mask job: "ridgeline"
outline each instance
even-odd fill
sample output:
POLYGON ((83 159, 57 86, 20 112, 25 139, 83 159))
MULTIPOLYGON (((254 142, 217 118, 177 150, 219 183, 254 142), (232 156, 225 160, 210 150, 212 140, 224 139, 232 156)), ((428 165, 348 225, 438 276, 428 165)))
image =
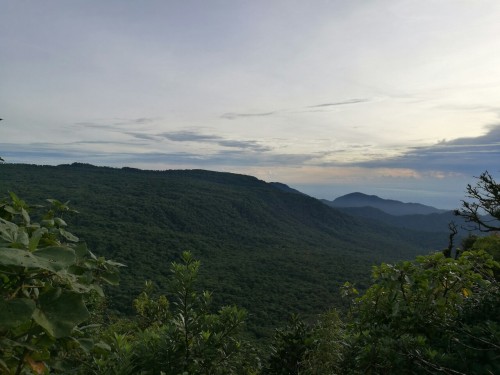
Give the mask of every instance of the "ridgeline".
POLYGON ((70 202, 70 207, 79 211, 78 215, 65 217, 73 232, 87 242, 94 253, 126 264, 128 268, 122 269, 120 287, 107 290, 110 308, 125 314, 132 312, 131 301, 141 292, 145 280, 152 280, 163 293, 168 293, 167 279, 171 262, 179 259, 182 251, 189 250, 202 262, 201 279, 204 288, 214 292, 215 304, 220 305, 236 304, 249 310, 249 330, 258 338, 270 336, 276 326, 282 323, 292 313, 299 313, 306 317, 318 314, 331 307, 343 305, 337 289, 346 281, 354 282, 361 290, 368 286, 371 267, 376 264, 411 258, 447 246, 447 234, 422 232, 388 226, 348 215, 328 206, 321 201, 285 188, 280 184, 268 183, 249 176, 200 170, 147 171, 129 168, 116 169, 76 163, 71 165, 49 166, 14 164, 0 164, 0 191, 4 196, 10 190, 31 204, 43 204, 48 197, 70 202))

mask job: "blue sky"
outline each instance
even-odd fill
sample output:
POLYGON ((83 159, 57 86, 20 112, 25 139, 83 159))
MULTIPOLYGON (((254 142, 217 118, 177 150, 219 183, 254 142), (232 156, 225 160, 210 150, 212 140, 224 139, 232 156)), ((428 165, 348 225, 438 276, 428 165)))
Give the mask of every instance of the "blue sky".
POLYGON ((487 168, 494 176, 500 175, 500 2, 493 0, 258 1, 125 1, 83 0, 3 1, 0 16, 0 129, 0 156, 12 163, 58 164, 75 162, 154 169, 199 168, 249 174, 267 181, 280 181, 316 197, 330 199, 354 191, 448 208, 457 207, 467 184, 487 168))

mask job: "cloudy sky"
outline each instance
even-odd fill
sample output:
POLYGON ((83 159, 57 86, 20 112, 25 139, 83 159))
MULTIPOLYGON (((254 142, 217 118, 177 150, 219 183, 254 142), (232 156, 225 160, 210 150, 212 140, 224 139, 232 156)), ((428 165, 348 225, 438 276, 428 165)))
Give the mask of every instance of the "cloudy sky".
POLYGON ((280 181, 316 197, 330 199, 354 191, 449 208, 456 207, 464 195, 465 185, 487 168, 496 177, 500 171, 500 0, 316 0, 306 1, 282 0, 223 1, 215 0, 71 0, 0 0, 0 123, 0 155, 9 163, 57 164, 79 162, 119 167, 126 166, 148 169, 198 168, 249 174, 267 181, 280 181))

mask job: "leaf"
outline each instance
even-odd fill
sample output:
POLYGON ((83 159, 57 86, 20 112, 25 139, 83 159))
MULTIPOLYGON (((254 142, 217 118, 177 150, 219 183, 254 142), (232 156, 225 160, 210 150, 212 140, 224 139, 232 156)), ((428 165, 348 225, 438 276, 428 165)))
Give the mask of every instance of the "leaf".
POLYGON ((41 238, 47 231, 47 229, 45 228, 38 228, 32 235, 30 240, 29 241, 29 245, 28 247, 30 251, 34 251, 36 249, 41 238))
POLYGON ((79 240, 78 237, 77 237, 71 233, 61 228, 60 227, 59 232, 60 234, 69 241, 76 242, 80 241, 79 240))
POLYGON ((4 210, 12 214, 18 214, 19 212, 12 207, 10 206, 4 206, 4 210))
POLYGON ((13 223, 0 218, 0 238, 1 238, 10 243, 11 243, 15 242, 17 237, 18 227, 17 225, 13 223))
POLYGON ((58 217, 54 219, 55 224, 60 227, 65 226, 63 227, 67 226, 67 223, 61 218, 58 217))
POLYGON ((5 300, 0 300, 0 328, 5 329, 13 328, 18 326, 30 320, 36 307, 35 303, 33 300, 25 298, 21 298, 17 299, 7 301, 5 300))
POLYGON ((72 249, 65 247, 48 247, 32 252, 26 250, 11 248, 0 248, 0 265, 33 268, 39 268, 54 272, 66 269, 75 262, 75 255, 72 249))
POLYGON ((56 272, 61 270, 66 269, 75 263, 76 259, 75 253, 73 249, 66 247, 47 247, 35 251, 33 254, 39 258, 41 263, 48 269, 52 270, 56 272))
POLYGON ((78 293, 57 288, 49 291, 40 295, 39 304, 39 308, 35 310, 33 317, 36 322, 41 326, 52 336, 56 338, 60 338, 69 336, 74 328, 80 323, 88 319, 90 315, 83 301, 83 296, 78 293))
POLYGON ((21 213, 24 221, 26 225, 29 225, 30 223, 30 218, 28 212, 23 208, 21 208, 21 213))

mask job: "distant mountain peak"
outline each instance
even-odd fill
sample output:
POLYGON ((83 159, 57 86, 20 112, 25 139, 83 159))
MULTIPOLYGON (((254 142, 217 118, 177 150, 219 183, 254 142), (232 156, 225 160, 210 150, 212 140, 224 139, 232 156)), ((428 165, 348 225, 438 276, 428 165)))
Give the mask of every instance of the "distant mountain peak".
POLYGON ((447 211, 433 207, 418 203, 405 203, 400 201, 389 199, 384 199, 374 195, 369 195, 359 192, 353 192, 337 198, 334 200, 329 202, 328 204, 333 207, 371 207, 376 208, 386 213, 397 216, 406 215, 423 214, 442 213, 447 211))

